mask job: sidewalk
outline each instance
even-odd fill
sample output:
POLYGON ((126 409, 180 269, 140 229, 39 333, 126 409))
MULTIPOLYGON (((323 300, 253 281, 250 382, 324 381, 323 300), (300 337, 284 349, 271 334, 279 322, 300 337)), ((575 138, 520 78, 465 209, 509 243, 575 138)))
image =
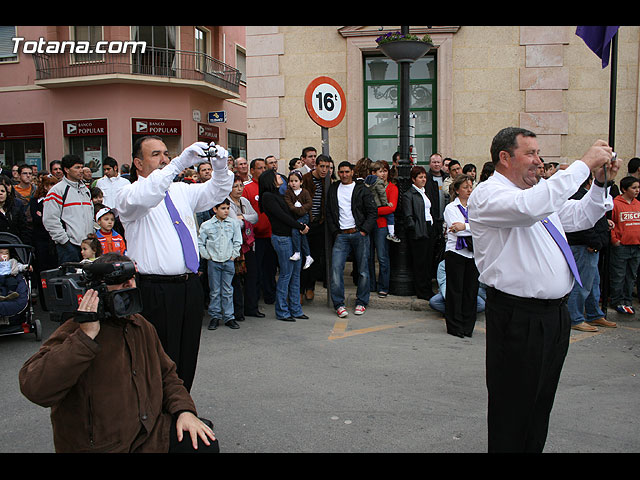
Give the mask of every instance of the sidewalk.
MULTIPOLYGON (((398 296, 390 294, 385 298, 379 298, 377 292, 373 291, 370 295, 369 303, 367 308, 372 308, 390 310, 430 311, 436 313, 436 311, 430 308, 428 300, 419 299, 415 296, 398 296)), ((347 308, 355 307, 357 285, 354 284, 351 274, 351 265, 348 261, 344 274, 345 302, 347 308)), ((323 287, 321 280, 316 283, 314 300, 308 301, 304 296, 304 292, 301 292, 303 299, 302 305, 326 305, 333 310, 333 303, 327 301, 327 289, 323 287)), ((439 292, 435 280, 433 281, 434 293, 439 292)))

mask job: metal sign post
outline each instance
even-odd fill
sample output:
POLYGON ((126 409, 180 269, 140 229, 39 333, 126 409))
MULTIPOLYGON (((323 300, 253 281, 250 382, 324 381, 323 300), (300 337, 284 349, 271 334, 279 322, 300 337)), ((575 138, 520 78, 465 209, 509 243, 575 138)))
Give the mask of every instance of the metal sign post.
MULTIPOLYGON (((338 83, 329 77, 321 76, 313 80, 308 86, 305 93, 305 107, 311 119, 321 127, 321 134, 322 154, 329 157, 329 129, 339 124, 342 120, 346 112, 346 98, 342 89, 338 83)), ((327 306, 332 307, 330 294, 331 284, 331 237, 327 227, 326 216, 324 225, 325 245, 325 270, 327 289, 327 306)), ((325 196, 331 184, 331 171, 325 178, 325 196)))

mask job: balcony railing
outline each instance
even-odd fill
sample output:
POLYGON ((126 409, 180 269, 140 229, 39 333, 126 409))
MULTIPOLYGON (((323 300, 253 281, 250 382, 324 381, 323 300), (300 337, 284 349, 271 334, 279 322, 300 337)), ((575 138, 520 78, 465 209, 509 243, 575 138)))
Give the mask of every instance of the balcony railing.
POLYGON ((119 54, 84 54, 62 53, 53 54, 33 53, 36 71, 36 80, 44 80, 101 75, 120 74, 160 77, 201 81, 238 93, 241 75, 240 71, 216 59, 202 53, 152 47, 147 47, 144 53, 136 52, 130 52, 119 54))

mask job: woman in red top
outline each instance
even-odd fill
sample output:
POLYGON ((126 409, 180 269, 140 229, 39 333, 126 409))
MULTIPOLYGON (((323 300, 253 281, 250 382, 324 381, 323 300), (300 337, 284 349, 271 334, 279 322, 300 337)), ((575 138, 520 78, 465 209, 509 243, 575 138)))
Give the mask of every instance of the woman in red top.
POLYGON ((376 281, 374 255, 370 255, 370 275, 371 291, 377 290, 380 298, 388 296, 390 277, 390 262, 387 235, 388 235, 387 220, 386 216, 394 213, 397 206, 399 193, 398 188, 389 178, 389 165, 386 161, 382 160, 377 162, 383 166, 376 172, 386 185, 385 191, 388 202, 387 206, 378 207, 377 227, 373 233, 372 238, 371 253, 375 246, 379 267, 379 273, 376 281))
POLYGON ((611 231, 610 279, 611 305, 620 313, 634 314, 635 312, 632 306, 632 292, 640 262, 640 203, 636 198, 640 190, 640 181, 631 175, 620 180, 620 187, 622 194, 614 198, 614 205, 611 217, 614 223, 614 227, 611 231))

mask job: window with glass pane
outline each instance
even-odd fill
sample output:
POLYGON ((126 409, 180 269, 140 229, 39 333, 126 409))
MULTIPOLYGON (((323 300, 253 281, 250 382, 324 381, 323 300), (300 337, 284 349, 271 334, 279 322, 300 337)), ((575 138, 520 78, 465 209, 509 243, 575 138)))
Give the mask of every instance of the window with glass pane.
MULTIPOLYGON (((84 42, 88 42, 90 46, 89 51, 94 51, 97 42, 102 41, 103 37, 101 26, 74 26, 74 38, 76 42, 80 41, 84 42)), ((103 61, 103 54, 99 53, 75 53, 75 62, 88 62, 103 61)))
POLYGON ((146 48, 144 53, 136 53, 134 60, 134 73, 139 73, 162 76, 176 76, 177 65, 175 49, 176 49, 176 26, 132 26, 133 36, 133 41, 146 41, 146 48))
POLYGON ((196 69, 202 71, 206 71, 206 65, 207 43, 207 36, 206 32, 202 29, 195 27, 195 42, 196 52, 200 55, 197 55, 196 60, 196 69))
MULTIPOLYGON (((397 63, 385 57, 372 56, 364 58, 364 77, 365 155, 375 161, 381 159, 390 162, 392 156, 398 149, 398 135, 400 104, 400 68, 397 63)), ((411 64, 410 72, 410 112, 412 117, 411 122, 414 137, 412 141, 413 149, 416 154, 418 163, 425 164, 432 152, 436 150, 435 129, 436 88, 435 55, 428 55, 411 64)))

